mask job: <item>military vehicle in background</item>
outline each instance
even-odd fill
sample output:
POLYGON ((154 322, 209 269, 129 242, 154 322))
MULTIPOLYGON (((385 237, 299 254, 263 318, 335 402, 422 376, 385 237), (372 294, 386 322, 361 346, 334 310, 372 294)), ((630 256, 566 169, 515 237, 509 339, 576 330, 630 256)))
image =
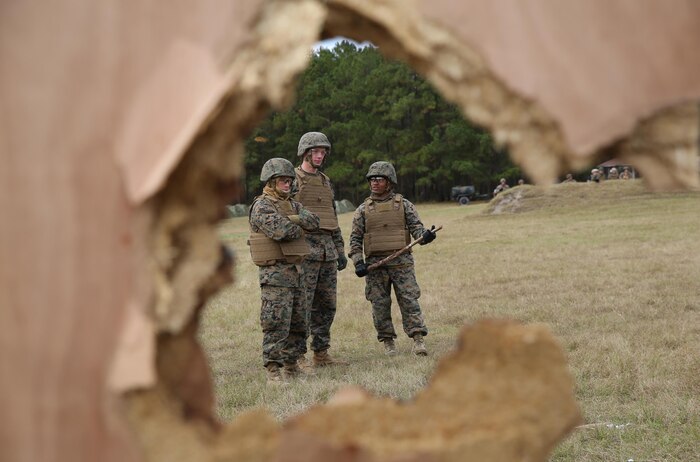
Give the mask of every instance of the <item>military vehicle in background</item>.
POLYGON ((466 205, 475 198, 475 189, 473 185, 466 186, 455 186, 451 188, 451 200, 457 201, 461 205, 466 205))

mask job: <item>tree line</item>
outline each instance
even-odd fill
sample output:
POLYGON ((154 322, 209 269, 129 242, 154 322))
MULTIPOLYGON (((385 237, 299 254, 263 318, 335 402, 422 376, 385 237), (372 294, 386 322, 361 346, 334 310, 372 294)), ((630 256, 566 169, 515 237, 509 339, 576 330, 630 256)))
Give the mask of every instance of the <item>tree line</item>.
POLYGON ((264 162, 273 157, 283 157, 298 165, 297 147, 300 136, 307 131, 320 131, 327 135, 332 145, 332 152, 326 159, 324 170, 332 179, 337 199, 348 199, 357 205, 367 194, 366 171, 373 162, 383 159, 392 162, 397 170, 398 190, 414 201, 449 201, 451 186, 473 184, 478 192, 489 193, 502 176, 514 181, 521 176, 520 170, 510 162, 507 152, 496 148, 489 133, 466 121, 456 106, 444 100, 432 86, 406 64, 384 58, 375 47, 358 47, 344 40, 331 50, 322 48, 312 54, 310 65, 298 80, 296 103, 287 111, 271 113, 246 140, 246 199, 249 203, 261 190, 259 175, 264 162))

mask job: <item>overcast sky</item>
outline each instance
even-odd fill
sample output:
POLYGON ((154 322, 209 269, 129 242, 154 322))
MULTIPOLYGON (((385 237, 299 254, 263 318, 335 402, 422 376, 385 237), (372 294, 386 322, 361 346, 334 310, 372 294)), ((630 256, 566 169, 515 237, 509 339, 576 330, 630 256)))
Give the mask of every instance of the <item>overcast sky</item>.
POLYGON ((317 51, 321 48, 325 48, 331 50, 335 47, 336 44, 344 40, 346 40, 354 44, 358 47, 361 48, 372 44, 368 40, 361 43, 355 42, 354 40, 344 37, 340 36, 333 38, 317 42, 313 47, 313 51, 317 51))

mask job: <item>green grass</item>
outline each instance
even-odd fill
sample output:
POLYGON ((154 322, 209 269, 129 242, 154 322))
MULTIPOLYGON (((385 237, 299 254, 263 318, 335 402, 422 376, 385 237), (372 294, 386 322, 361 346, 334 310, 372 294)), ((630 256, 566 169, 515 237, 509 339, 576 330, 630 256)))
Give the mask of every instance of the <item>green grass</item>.
MULTIPOLYGON (((475 203, 463 207, 450 203, 417 205, 424 223, 444 226, 435 243, 415 249, 417 277, 422 290, 421 303, 430 333, 426 340, 431 355, 424 359, 410 356, 410 339, 400 333, 398 357, 386 358, 375 336, 369 303, 364 299, 364 281, 355 276, 351 267, 339 274, 338 313, 333 328, 332 354, 350 361, 350 366, 321 370, 316 377, 281 388, 266 388, 261 359, 260 302, 256 268, 251 262, 247 247, 247 217, 230 219, 220 225, 220 237, 236 253, 235 284, 212 299, 205 310, 200 336, 211 360, 221 419, 230 419, 253 407, 265 407, 280 420, 324 401, 342 385, 358 384, 377 394, 407 400, 426 384, 440 356, 452 348, 460 326, 484 317, 506 317, 548 324, 567 353, 579 403, 587 423, 595 425, 575 430, 554 452, 553 461, 683 461, 700 460, 700 207, 700 194, 691 192, 654 194, 644 191, 638 181, 611 181, 600 184, 570 184, 544 188, 528 186, 512 189, 499 198, 504 203, 475 203)), ((340 223, 347 244, 352 213, 340 215, 340 223)), ((397 332, 401 332, 399 311, 394 300, 394 319, 397 332)))

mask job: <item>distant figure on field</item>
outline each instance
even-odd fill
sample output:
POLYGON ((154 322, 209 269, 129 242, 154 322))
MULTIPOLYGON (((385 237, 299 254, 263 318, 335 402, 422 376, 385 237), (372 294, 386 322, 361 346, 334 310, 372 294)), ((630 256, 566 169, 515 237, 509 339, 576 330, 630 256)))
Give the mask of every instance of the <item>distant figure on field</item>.
POLYGON ((525 180, 523 179, 519 179, 518 182, 519 187, 520 185, 524 185, 525 184, 525 180))
POLYGON ((624 166, 619 178, 624 180, 631 179, 631 174, 628 167, 624 166))
POLYGON ((499 193, 507 189, 509 189, 509 185, 506 183, 506 179, 501 177, 499 185, 494 189, 493 193, 494 197, 499 193))
POLYGON ((618 170, 614 167, 610 169, 608 175, 608 179, 615 179, 615 180, 619 178, 619 174, 618 170))
POLYGON ((576 181, 571 173, 569 173, 565 176, 567 177, 561 182, 563 183, 567 183, 576 182, 576 181))
POLYGON ((594 168, 593 170, 592 168, 590 179, 589 181, 599 183, 601 179, 601 175, 602 177, 600 170, 596 168, 594 168))

